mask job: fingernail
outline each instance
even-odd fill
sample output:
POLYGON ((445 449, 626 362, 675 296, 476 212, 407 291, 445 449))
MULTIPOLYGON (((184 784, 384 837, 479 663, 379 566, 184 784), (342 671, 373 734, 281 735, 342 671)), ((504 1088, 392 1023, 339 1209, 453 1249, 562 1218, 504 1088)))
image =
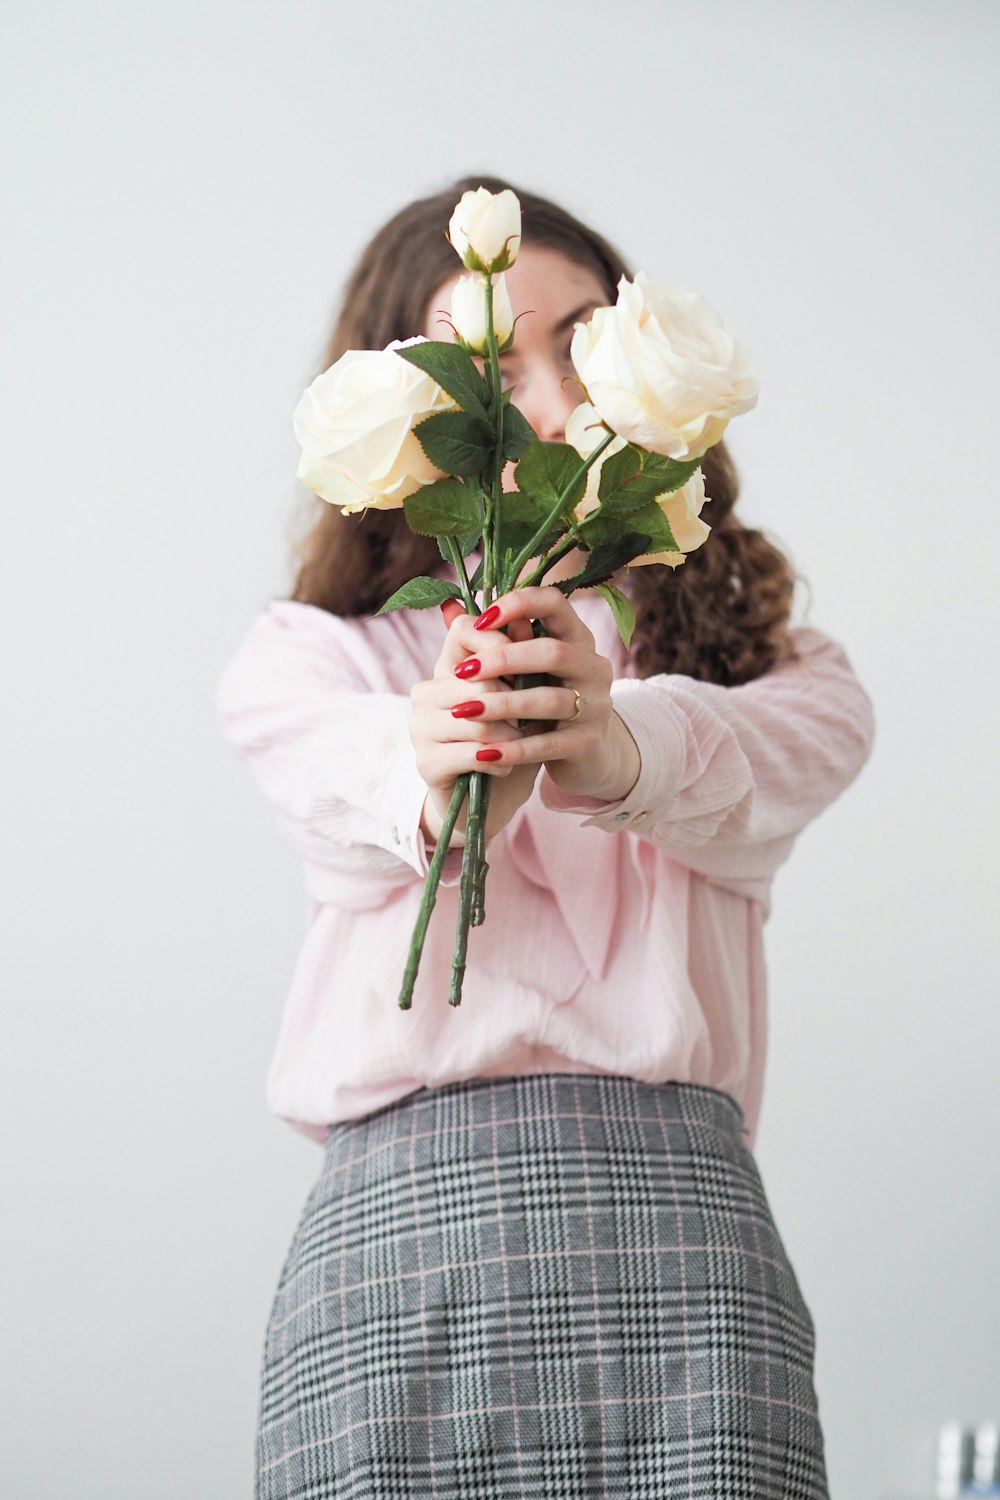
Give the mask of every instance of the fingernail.
POLYGON ((487 629, 499 620, 501 613, 499 606, 493 604, 483 613, 478 618, 474 623, 474 628, 479 629, 487 629))
POLYGON ((452 716, 459 718, 466 718, 475 717, 483 713, 485 706, 483 702, 474 700, 470 700, 457 705, 451 710, 452 716))
POLYGON ((477 675, 481 668, 481 661, 477 658, 472 657, 465 660, 458 665, 454 670, 454 674, 461 679, 466 679, 477 675))
POLYGON ((491 762, 500 760, 502 756, 502 751, 496 748, 488 747, 476 751, 476 757, 477 761, 491 762))

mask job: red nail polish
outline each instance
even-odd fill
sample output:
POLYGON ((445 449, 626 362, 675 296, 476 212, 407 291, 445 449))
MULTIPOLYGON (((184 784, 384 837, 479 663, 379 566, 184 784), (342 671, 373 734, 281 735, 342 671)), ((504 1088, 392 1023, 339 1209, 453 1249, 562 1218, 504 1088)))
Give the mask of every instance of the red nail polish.
POLYGON ((457 705, 451 710, 452 716, 459 718, 468 718, 475 717, 483 713, 485 706, 483 702, 474 700, 470 700, 457 705))
POLYGON ((466 679, 475 676, 481 670, 481 661, 477 658, 472 657, 465 660, 458 665, 454 670, 454 674, 461 679, 466 679))
POLYGON ((476 751, 476 757, 477 761, 491 762, 500 760, 502 757, 502 750, 492 747, 488 747, 476 751))
POLYGON ((487 629, 499 620, 501 613, 499 606, 493 604, 483 613, 478 618, 474 623, 474 628, 479 629, 487 629))

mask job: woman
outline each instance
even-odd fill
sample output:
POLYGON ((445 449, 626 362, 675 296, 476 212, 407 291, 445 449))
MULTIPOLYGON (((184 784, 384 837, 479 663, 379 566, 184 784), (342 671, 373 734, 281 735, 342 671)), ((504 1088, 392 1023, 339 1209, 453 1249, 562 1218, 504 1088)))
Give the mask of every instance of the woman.
MULTIPOLYGON (((794 578, 782 553, 735 517, 736 474, 722 444, 704 460, 711 537, 680 569, 633 567, 624 581, 637 610, 637 632, 626 656, 602 599, 543 587, 509 593, 477 622, 457 609, 373 615, 405 578, 443 568, 434 543, 411 535, 397 510, 348 517, 320 502, 291 597, 269 604, 219 682, 220 719, 303 860, 310 916, 267 1085, 271 1108, 326 1149, 282 1270, 267 1331, 258 1426, 257 1496, 613 1496, 826 1497, 823 1445, 813 1381, 814 1326, 777 1231, 752 1156, 764 1072, 765 992, 761 936, 772 878, 800 830, 858 773, 871 745, 871 707, 839 647, 815 630, 789 627, 794 578), (411 1010, 397 1009, 398 985, 429 856, 456 776, 474 768, 492 775, 486 925, 473 933, 461 1007, 446 1004, 460 853, 449 853, 411 1010), (518 672, 548 672, 552 685, 511 691, 518 672)), ((547 201, 520 191, 524 238, 507 283, 521 319, 505 373, 538 435, 559 440, 578 397, 567 355, 573 324, 613 298, 625 265, 604 240, 547 201)), ((441 318, 459 269, 442 231, 468 180, 407 208, 373 238, 350 281, 326 359, 414 334, 449 337, 441 318)))

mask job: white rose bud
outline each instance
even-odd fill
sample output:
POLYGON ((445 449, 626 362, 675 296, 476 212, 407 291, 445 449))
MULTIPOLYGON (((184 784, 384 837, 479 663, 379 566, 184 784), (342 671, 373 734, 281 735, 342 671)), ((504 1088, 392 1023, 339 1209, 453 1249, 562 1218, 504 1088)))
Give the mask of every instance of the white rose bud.
POLYGON ((720 440, 730 419, 755 407, 760 385, 750 353, 727 332, 718 314, 700 294, 658 286, 639 271, 634 281, 620 280, 616 306, 597 309, 588 323, 576 324, 570 355, 590 401, 610 428, 635 445, 679 460, 699 457, 720 440))
MULTIPOLYGON (((458 336, 474 353, 487 354, 486 278, 480 275, 468 275, 461 278, 453 290, 451 304, 451 321, 458 336)), ((498 348, 503 348, 512 336, 514 320, 512 308, 504 277, 500 275, 493 281, 493 312, 494 330, 498 348)))
POLYGON ((345 513, 401 507, 406 497, 443 474, 427 457, 413 429, 420 420, 433 412, 453 407, 456 403, 433 379, 393 351, 425 340, 421 338, 393 341, 383 350, 349 350, 306 389, 293 415, 293 427, 303 449, 296 476, 323 500, 343 507, 345 513))
POLYGON ((448 227, 448 238, 468 269, 487 273, 501 271, 513 264, 520 244, 521 232, 521 211, 519 201, 512 190, 506 189, 496 195, 481 187, 464 193, 453 213, 448 227))
MULTIPOLYGON (((658 552, 633 559, 629 566, 660 563, 676 567, 684 562, 685 554, 696 549, 710 533, 710 527, 699 518, 706 499, 703 476, 700 468, 681 489, 658 497, 656 502, 666 517, 679 550, 658 552)), ((566 441, 585 458, 607 437, 607 429, 598 412, 591 404, 583 403, 571 413, 565 428, 566 441)), ((574 510, 575 521, 581 522, 598 507, 600 475, 605 460, 626 446, 624 437, 616 436, 588 471, 586 491, 574 510)))

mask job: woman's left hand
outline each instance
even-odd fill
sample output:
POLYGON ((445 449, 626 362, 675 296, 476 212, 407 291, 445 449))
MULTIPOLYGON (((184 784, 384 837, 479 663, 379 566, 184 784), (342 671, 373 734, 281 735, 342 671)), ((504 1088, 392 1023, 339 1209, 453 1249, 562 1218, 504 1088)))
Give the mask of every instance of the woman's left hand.
MULTIPOLYGON (((476 621, 469 615, 453 625, 470 655, 456 670, 472 692, 476 683, 529 674, 547 674, 558 679, 555 684, 519 689, 505 688, 485 694, 477 722, 484 732, 477 758, 514 766, 544 763, 550 776, 563 791, 615 802, 624 797, 634 785, 639 773, 639 752, 626 726, 614 711, 610 691, 614 673, 609 661, 597 652, 593 637, 562 592, 551 585, 516 589, 502 596, 476 621), (548 721, 545 729, 492 743, 488 735, 489 722, 548 721), (537 619, 545 626, 545 637, 505 641, 497 632, 515 621, 528 623, 537 619), (473 659, 479 662, 478 670, 468 671, 473 659)), ((526 634, 525 625, 518 625, 515 634, 526 634)))

